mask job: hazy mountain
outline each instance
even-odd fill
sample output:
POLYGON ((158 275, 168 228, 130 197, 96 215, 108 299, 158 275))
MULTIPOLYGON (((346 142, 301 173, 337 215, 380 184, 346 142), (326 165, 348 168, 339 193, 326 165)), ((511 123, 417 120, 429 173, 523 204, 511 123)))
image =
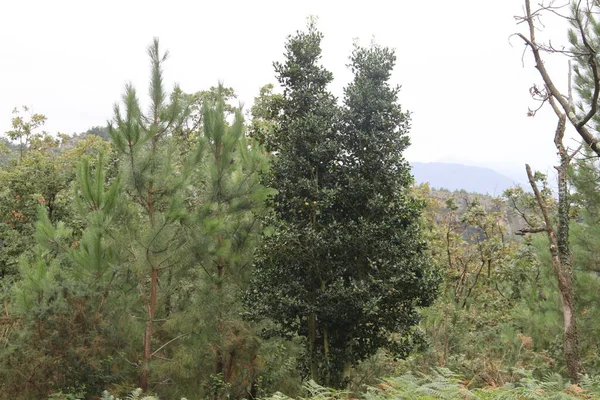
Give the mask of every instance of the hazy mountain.
POLYGON ((500 196, 504 190, 515 186, 520 183, 497 172, 488 168, 460 165, 462 164, 431 162, 433 163, 426 163, 412 162, 412 172, 417 183, 429 183, 432 188, 441 188, 451 190, 449 191, 462 190, 495 196, 500 196))

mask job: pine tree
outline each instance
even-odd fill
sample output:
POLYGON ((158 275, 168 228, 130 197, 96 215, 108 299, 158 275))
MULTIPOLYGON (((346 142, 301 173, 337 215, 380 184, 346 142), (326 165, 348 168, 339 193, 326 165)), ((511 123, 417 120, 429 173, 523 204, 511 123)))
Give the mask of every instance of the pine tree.
POLYGON ((201 117, 203 127, 191 177, 194 187, 187 200, 190 214, 186 221, 194 264, 194 268, 187 281, 191 287, 187 295, 181 294, 181 305, 188 310, 171 324, 192 333, 180 341, 171 357, 173 361, 165 364, 165 369, 179 377, 181 395, 186 387, 190 392, 199 391, 204 387, 207 396, 216 396, 224 392, 238 396, 246 395, 259 367, 257 363, 258 340, 250 324, 241 320, 239 294, 246 288, 251 270, 251 261, 262 227, 257 217, 263 212, 266 196, 272 192, 260 183, 260 174, 267 169, 268 155, 257 142, 246 139, 244 122, 240 108, 230 108, 233 112, 228 114, 224 88, 220 85, 215 91, 216 98, 204 102, 201 117), (227 122, 232 115, 233 123, 227 122), (190 347, 197 350, 190 353, 190 347))
POLYGON ((121 225, 120 246, 128 256, 121 261, 124 268, 137 277, 137 285, 140 295, 140 317, 144 320, 143 347, 140 362, 139 386, 147 392, 150 382, 150 363, 163 344, 156 335, 161 326, 156 320, 168 321, 170 307, 166 304, 175 282, 172 276, 181 274, 189 264, 187 247, 189 243, 182 233, 186 213, 183 201, 185 185, 188 175, 185 163, 177 158, 182 153, 176 146, 175 134, 188 114, 180 104, 181 92, 176 86, 169 100, 163 84, 163 64, 168 54, 160 54, 158 39, 148 49, 151 65, 150 90, 150 107, 148 113, 143 113, 135 90, 131 85, 127 85, 123 99, 123 110, 115 104, 115 116, 108 128, 114 149, 118 155, 123 183, 123 194, 121 201, 129 213, 116 222, 121 225))
POLYGON ((75 218, 81 218, 85 224, 84 232, 79 236, 62 221, 55 224, 50 220, 48 208, 39 204, 35 238, 36 244, 31 258, 24 253, 20 260, 20 280, 12 287, 11 316, 20 323, 18 331, 11 335, 9 349, 0 355, 0 373, 5 384, 0 392, 2 396, 39 398, 59 389, 84 387, 92 393, 97 392, 129 369, 112 356, 125 350, 118 321, 126 303, 122 293, 116 294, 114 289, 124 283, 124 275, 120 274, 118 246, 114 239, 110 219, 118 211, 120 187, 118 178, 106 187, 102 154, 92 168, 84 157, 77 174, 75 218))

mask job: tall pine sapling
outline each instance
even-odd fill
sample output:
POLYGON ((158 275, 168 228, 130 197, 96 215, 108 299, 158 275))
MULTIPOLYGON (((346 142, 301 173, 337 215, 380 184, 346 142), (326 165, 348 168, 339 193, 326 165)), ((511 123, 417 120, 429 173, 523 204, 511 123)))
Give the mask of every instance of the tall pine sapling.
MULTIPOLYGON (((163 86, 163 64, 168 54, 160 54, 158 39, 148 49, 151 64, 150 93, 150 107, 147 113, 142 112, 134 87, 127 85, 123 98, 123 112, 117 104, 113 121, 108 127, 114 148, 119 156, 124 188, 122 202, 126 203, 129 215, 121 221, 121 245, 129 256, 123 262, 138 279, 140 299, 145 321, 139 385, 145 391, 149 389, 150 363, 162 344, 156 342, 157 322, 160 304, 167 300, 169 291, 168 279, 162 280, 162 276, 167 277, 185 267, 186 247, 188 243, 182 233, 182 220, 185 216, 183 195, 186 172, 177 156, 183 152, 177 151, 173 134, 181 125, 187 114, 180 104, 181 91, 176 87, 169 100, 163 86)), ((160 319, 164 321, 166 316, 162 315, 160 319)))
POLYGON ((239 318, 240 306, 238 294, 245 290, 251 270, 251 260, 261 232, 261 225, 258 217, 264 210, 266 196, 273 192, 261 184, 259 175, 267 170, 268 155, 256 141, 247 139, 241 109, 232 107, 229 113, 225 101, 227 93, 220 85, 215 91, 216 98, 204 102, 201 116, 202 126, 199 147, 190 178, 195 184, 188 199, 190 214, 186 221, 195 266, 190 274, 189 283, 193 287, 184 303, 188 310, 175 323, 191 334, 180 341, 170 363, 164 366, 180 376, 181 385, 195 391, 201 390, 199 381, 222 382, 204 390, 213 392, 225 389, 230 394, 241 396, 247 393, 260 368, 257 354, 259 342, 250 325, 239 318))

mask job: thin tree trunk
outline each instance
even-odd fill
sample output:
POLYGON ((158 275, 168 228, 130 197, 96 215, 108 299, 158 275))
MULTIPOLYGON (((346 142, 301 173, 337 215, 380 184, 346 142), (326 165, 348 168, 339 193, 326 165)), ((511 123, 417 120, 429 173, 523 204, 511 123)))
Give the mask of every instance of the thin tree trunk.
POLYGON ((140 375, 140 388, 145 392, 147 392, 149 387, 149 365, 151 357, 152 357, 151 344, 153 332, 153 325, 155 317, 157 296, 158 274, 158 269, 154 268, 152 270, 150 290, 151 290, 150 297, 150 301, 148 309, 148 319, 146 323, 144 339, 144 349, 141 374, 140 375))
POLYGON ((308 317, 309 346, 310 366, 310 376, 312 380, 318 383, 318 367, 316 353, 316 317, 314 313, 311 313, 308 317))
POLYGON ((217 375, 221 374, 221 380, 226 378, 223 376, 225 363, 223 348, 223 328, 222 303, 223 289, 222 285, 223 271, 223 267, 220 263, 220 259, 217 262, 217 282, 216 286, 217 294, 217 309, 217 339, 216 352, 215 371, 217 375))
MULTIPOLYGON (((550 244, 549 248, 552 258, 553 269, 556 277, 562 306, 564 326, 563 345, 563 352, 567 366, 569 377, 572 383, 579 383, 579 375, 582 371, 578 345, 578 336, 575 309, 575 300, 572 273, 572 256, 569 243, 569 195, 567 178, 568 168, 572 157, 567 152, 562 142, 564 135, 566 120, 565 115, 560 115, 554 141, 561 159, 560 166, 556 167, 558 174, 558 223, 555 231, 550 219, 545 200, 536 185, 530 165, 526 165, 528 178, 544 220, 545 228, 550 244)), ((551 102, 556 111, 556 106, 552 100, 551 102)))
POLYGON ((568 170, 571 159, 562 142, 564 135, 566 120, 564 116, 560 119, 555 138, 555 144, 559 152, 561 162, 558 168, 558 194, 559 198, 558 209, 557 246, 560 270, 556 271, 563 310, 564 320, 564 353, 571 381, 578 382, 581 368, 578 344, 578 336, 576 320, 572 270, 572 255, 569 243, 569 209, 570 203, 568 185, 568 170))
MULTIPOLYGON (((156 312, 158 277, 158 270, 152 261, 152 249, 147 247, 147 255, 151 268, 150 295, 149 304, 147 304, 147 318, 144 335, 143 352, 142 367, 140 373, 140 380, 139 385, 143 392, 147 392, 149 388, 150 362, 152 355, 152 349, 151 345, 154 327, 154 323, 156 312)), ((154 228, 155 222, 155 214, 154 197, 153 182, 151 179, 148 184, 147 195, 147 204, 146 209, 148 213, 150 225, 154 228)), ((157 150, 158 139, 156 135, 152 139, 152 153, 155 154, 157 150)), ((158 118, 156 109, 155 108, 154 124, 158 127, 158 118)))

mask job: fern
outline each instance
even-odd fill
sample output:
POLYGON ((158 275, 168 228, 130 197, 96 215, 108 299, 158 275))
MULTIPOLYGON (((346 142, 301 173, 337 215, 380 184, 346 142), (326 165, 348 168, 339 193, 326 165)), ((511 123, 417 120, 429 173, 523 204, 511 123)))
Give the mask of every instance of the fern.
POLYGON ((477 399, 476 395, 467 389, 461 382, 461 377, 446 369, 440 368, 431 375, 422 374, 417 376, 413 374, 406 374, 399 377, 385 379, 379 386, 370 388, 364 398, 369 400, 386 399, 477 399))
POLYGON ((450 399, 489 400, 513 400, 536 399, 561 400, 588 399, 600 399, 600 378, 591 378, 583 375, 580 386, 572 385, 559 374, 546 374, 542 380, 535 379, 531 371, 519 370, 514 371, 522 377, 517 381, 499 388, 490 388, 470 390, 462 384, 462 377, 446 369, 439 369, 428 375, 405 374, 399 377, 385 379, 379 386, 370 388, 365 395, 365 400, 394 400, 398 399, 415 400, 450 399))
MULTIPOLYGON (((158 400, 160 399, 156 396, 143 396, 142 398, 143 393, 141 388, 138 388, 133 391, 124 399, 123 400, 158 400)), ((104 391, 101 396, 101 400, 121 400, 123 399, 117 398, 116 398, 109 393, 108 391, 104 391)), ((186 400, 185 398, 181 398, 181 400, 186 400)))
MULTIPOLYGON (((298 397, 297 400, 332 400, 345 399, 349 398, 349 393, 345 391, 341 391, 321 386, 312 380, 310 380, 303 385, 303 389, 308 393, 309 397, 298 397)), ((264 400, 292 400, 292 398, 280 392, 277 392, 272 395, 263 399, 264 400)))
MULTIPOLYGON (((447 369, 440 368, 429 374, 415 374, 411 373, 396 377, 384 379, 379 385, 368 388, 366 393, 361 397, 365 400, 424 400, 447 399, 478 400, 514 400, 537 399, 557 400, 600 399, 600 377, 582 376, 580 385, 572 385, 561 375, 553 373, 548 373, 540 380, 536 379, 531 371, 517 369, 512 372, 521 377, 518 381, 498 387, 469 390, 463 383, 463 377, 447 369)), ((311 380, 302 385, 308 397, 299 397, 293 400, 337 400, 346 399, 351 397, 348 392, 327 388, 320 385, 311 380)), ((143 396, 141 389, 136 389, 123 400, 160 400, 154 396, 143 396)), ((293 398, 279 392, 261 400, 292 400, 293 398)), ((102 395, 101 400, 119 400, 105 391, 102 395)))

